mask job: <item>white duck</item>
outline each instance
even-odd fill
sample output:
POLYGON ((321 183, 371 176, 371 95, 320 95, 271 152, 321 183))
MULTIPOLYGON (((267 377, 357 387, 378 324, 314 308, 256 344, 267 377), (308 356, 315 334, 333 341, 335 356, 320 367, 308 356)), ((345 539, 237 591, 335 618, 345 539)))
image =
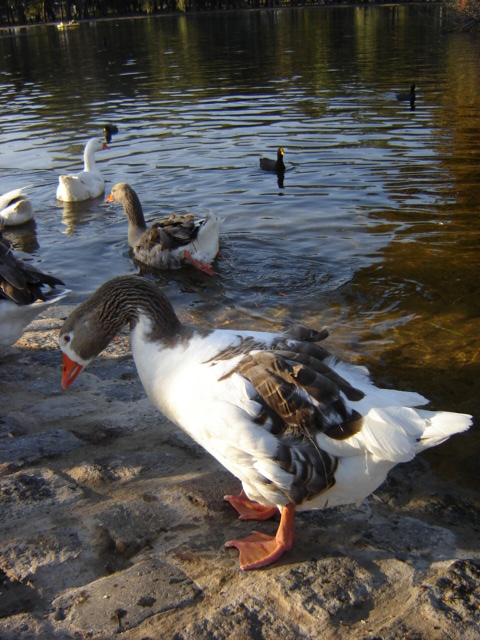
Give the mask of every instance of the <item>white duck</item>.
POLYGON ((60 292, 54 291, 55 286, 64 284, 60 279, 43 273, 34 267, 15 257, 7 241, 0 237, 0 350, 15 343, 22 335, 27 325, 49 305, 61 300, 70 290, 64 290, 60 292), (50 291, 42 291, 46 284, 50 291))
POLYGON ((78 174, 62 175, 59 178, 59 184, 57 188, 57 199, 64 202, 84 201, 101 196, 104 192, 104 179, 100 171, 96 168, 95 159, 95 153, 104 149, 109 149, 108 145, 100 138, 91 138, 85 146, 84 155, 84 170, 78 174))
POLYGON ((115 202, 123 204, 124 210, 128 220, 128 241, 136 261, 149 266, 161 268, 178 268, 187 263, 192 264, 198 269, 210 275, 215 275, 211 265, 219 251, 219 233, 222 220, 213 214, 208 214, 205 219, 195 221, 194 214, 181 215, 177 216, 172 215, 155 223, 148 229, 145 222, 142 206, 136 192, 127 183, 117 183, 105 201, 108 203, 115 202))
POLYGON ((407 462, 423 449, 439 444, 453 434, 468 429, 472 419, 468 415, 420 410, 409 407, 426 404, 427 400, 417 393, 380 389, 371 384, 366 369, 339 362, 317 343, 325 339, 328 333, 297 327, 284 334, 251 331, 213 330, 182 325, 168 300, 153 282, 137 276, 120 276, 107 282, 69 316, 60 331, 59 343, 63 353, 63 388, 67 389, 76 377, 109 343, 125 324, 130 324, 132 352, 141 381, 151 401, 171 420, 184 430, 241 480, 244 489, 240 495, 226 497, 244 519, 265 519, 280 511, 281 521, 275 537, 255 532, 246 538, 227 542, 240 550, 241 569, 252 569, 270 564, 292 547, 295 509, 314 509, 351 503, 366 497, 384 481, 388 471, 400 462, 407 462))
POLYGON ((0 196, 0 226, 15 226, 24 224, 33 219, 33 208, 31 203, 23 191, 29 187, 24 187, 7 192, 0 196))

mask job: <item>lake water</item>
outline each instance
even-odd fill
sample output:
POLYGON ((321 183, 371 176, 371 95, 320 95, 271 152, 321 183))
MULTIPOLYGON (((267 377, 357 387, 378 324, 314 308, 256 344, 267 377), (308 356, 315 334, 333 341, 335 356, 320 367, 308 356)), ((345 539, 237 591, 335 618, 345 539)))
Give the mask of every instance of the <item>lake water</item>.
MULTIPOLYGON (((418 391, 431 398, 433 406, 480 415, 479 349, 480 39, 467 34, 447 33, 441 7, 415 4, 407 6, 280 9, 90 22, 62 32, 52 26, 21 29, 0 34, 0 193, 28 184, 36 215, 36 228, 10 231, 6 235, 38 266, 59 276, 75 291, 69 300, 76 304, 111 276, 138 271, 129 256, 123 208, 97 200, 65 206, 55 200, 58 174, 80 170, 85 142, 111 121, 120 128, 109 149, 96 156, 106 180, 106 196, 115 182, 126 181, 138 192, 148 221, 171 212, 217 213, 223 217, 221 254, 213 279, 192 270, 156 273, 183 319, 208 325, 271 328, 294 321, 331 330, 330 346, 351 360, 368 364, 377 383, 418 391), (260 155, 275 157, 277 146, 284 146, 287 169, 283 188, 279 188, 276 176, 259 170, 260 155), (408 90, 413 81, 417 86, 416 108, 397 100, 394 93, 408 90)), ((438 473, 478 488, 477 464, 480 448, 477 426, 425 455, 438 473)))

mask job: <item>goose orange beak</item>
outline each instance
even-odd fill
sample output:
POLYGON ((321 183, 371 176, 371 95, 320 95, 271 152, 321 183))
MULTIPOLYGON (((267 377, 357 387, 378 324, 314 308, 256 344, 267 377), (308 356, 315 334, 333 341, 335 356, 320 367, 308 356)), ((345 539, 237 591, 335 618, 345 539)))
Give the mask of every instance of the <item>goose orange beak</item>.
POLYGON ((105 203, 109 203, 114 202, 114 199, 112 194, 111 194, 105 199, 105 203))
POLYGON ((68 389, 78 375, 82 370, 83 366, 73 361, 63 352, 63 366, 62 383, 62 387, 64 390, 68 389))

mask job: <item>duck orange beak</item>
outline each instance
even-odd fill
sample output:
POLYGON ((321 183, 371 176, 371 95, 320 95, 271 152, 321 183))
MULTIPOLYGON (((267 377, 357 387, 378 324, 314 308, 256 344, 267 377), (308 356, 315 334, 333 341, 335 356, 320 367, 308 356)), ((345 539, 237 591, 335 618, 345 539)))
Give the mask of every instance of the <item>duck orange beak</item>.
POLYGON ((63 352, 63 362, 62 387, 64 390, 68 389, 78 375, 82 370, 83 366, 73 361, 63 352))

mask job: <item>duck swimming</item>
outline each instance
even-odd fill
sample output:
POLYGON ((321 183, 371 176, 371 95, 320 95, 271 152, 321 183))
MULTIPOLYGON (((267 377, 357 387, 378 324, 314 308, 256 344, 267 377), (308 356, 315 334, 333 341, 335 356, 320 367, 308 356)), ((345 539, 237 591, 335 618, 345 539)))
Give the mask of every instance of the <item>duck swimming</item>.
POLYGON ((30 201, 24 192, 27 187, 23 187, 8 192, 0 196, 0 226, 15 226, 23 224, 33 219, 33 208, 30 201))
POLYGON ((147 229, 141 204, 136 192, 127 183, 117 183, 105 201, 106 203, 116 202, 122 204, 128 220, 128 241, 135 259, 140 263, 153 267, 172 269, 179 268, 185 264, 191 264, 208 275, 215 275, 211 265, 219 251, 219 233, 222 220, 211 213, 204 219, 196 220, 193 214, 171 216, 160 220, 147 229))
POLYGON ((416 97, 415 91, 416 87, 415 84, 412 84, 409 93, 400 93, 396 94, 397 100, 400 101, 406 101, 410 102, 411 107, 413 108, 415 103, 416 97))
POLYGON ((118 128, 116 125, 112 124, 105 124, 103 127, 103 131, 106 143, 110 143, 112 141, 112 137, 114 134, 118 134, 118 128))
POLYGON ((84 155, 84 171, 77 174, 61 175, 59 179, 56 196, 58 200, 65 202, 70 202, 83 201, 95 198, 101 196, 104 192, 105 185, 103 176, 96 167, 95 158, 95 153, 104 149, 109 149, 108 145, 100 138, 91 138, 85 146, 84 155))
POLYGON ((269 565, 290 549, 294 542, 294 514, 297 509, 318 509, 357 502, 372 493, 396 464, 410 461, 417 453, 469 428, 472 419, 468 415, 412 408, 425 405, 428 401, 418 393, 377 388, 371 381, 365 368, 342 363, 322 346, 329 332, 294 326, 284 333, 208 328, 182 325, 166 296, 152 281, 136 276, 119 276, 107 282, 70 314, 59 333, 59 344, 63 352, 62 387, 67 390, 79 374, 110 342, 124 325, 129 325, 132 352, 140 379, 149 398, 163 414, 187 433, 241 481, 243 489, 239 496, 225 496, 243 520, 264 520, 280 512, 280 523, 275 537, 256 531, 245 538, 228 541, 225 546, 238 548, 241 569, 248 570, 269 565))
POLYGON ((277 159, 275 160, 263 157, 260 158, 259 161, 261 169, 268 171, 279 173, 279 172, 284 173, 285 171, 285 167, 283 159, 284 155, 284 150, 281 146, 277 151, 277 159))

